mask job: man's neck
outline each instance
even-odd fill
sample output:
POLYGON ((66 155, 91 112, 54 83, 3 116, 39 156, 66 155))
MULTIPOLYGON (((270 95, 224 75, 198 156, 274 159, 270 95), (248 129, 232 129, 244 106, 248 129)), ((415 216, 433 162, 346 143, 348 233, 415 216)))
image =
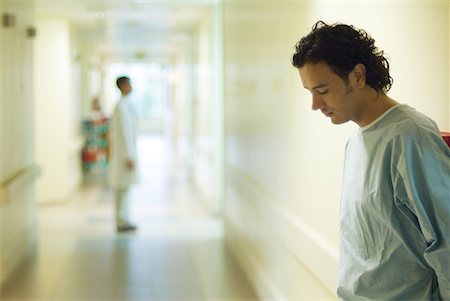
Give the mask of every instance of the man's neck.
POLYGON ((379 117, 388 110, 399 103, 382 92, 377 92, 374 90, 368 92, 367 99, 361 109, 360 116, 359 120, 354 120, 360 127, 364 127, 368 125, 379 117))

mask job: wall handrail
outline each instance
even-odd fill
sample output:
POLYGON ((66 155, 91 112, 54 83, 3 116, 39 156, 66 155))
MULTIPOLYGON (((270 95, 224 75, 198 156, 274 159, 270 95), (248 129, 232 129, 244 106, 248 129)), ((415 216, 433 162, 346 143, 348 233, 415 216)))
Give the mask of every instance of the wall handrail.
POLYGON ((41 175, 41 168, 36 165, 31 165, 21 170, 2 183, 0 183, 0 204, 8 202, 12 194, 16 191, 21 189, 32 182, 41 175))

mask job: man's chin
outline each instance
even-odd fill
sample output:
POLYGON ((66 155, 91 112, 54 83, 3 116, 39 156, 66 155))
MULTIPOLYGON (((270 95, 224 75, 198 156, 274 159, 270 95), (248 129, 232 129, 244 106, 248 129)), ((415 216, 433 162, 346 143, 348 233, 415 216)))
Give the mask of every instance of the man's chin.
POLYGON ((330 118, 330 119, 332 123, 337 125, 346 123, 347 121, 348 123, 348 120, 344 120, 335 118, 330 118))

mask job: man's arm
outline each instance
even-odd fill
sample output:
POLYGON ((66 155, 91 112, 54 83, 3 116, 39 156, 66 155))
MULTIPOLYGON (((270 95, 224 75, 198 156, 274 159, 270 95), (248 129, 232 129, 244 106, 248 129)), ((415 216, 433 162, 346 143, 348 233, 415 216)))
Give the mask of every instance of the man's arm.
POLYGON ((407 137, 396 144, 397 159, 396 163, 396 171, 394 175, 394 183, 401 185, 407 196, 408 206, 417 218, 421 232, 427 244, 422 257, 434 271, 437 278, 441 300, 450 300, 450 150, 439 135, 427 135, 419 133, 414 139, 407 137))

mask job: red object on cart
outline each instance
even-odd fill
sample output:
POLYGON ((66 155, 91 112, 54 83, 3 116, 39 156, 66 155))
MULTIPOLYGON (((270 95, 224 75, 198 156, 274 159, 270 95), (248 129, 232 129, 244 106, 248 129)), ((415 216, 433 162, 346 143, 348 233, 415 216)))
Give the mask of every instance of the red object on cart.
POLYGON ((83 162, 90 163, 95 162, 97 159, 97 151, 94 149, 84 148, 82 151, 82 158, 83 162))
POLYGON ((441 132, 441 135, 442 137, 449 147, 450 147, 450 132, 441 132))

